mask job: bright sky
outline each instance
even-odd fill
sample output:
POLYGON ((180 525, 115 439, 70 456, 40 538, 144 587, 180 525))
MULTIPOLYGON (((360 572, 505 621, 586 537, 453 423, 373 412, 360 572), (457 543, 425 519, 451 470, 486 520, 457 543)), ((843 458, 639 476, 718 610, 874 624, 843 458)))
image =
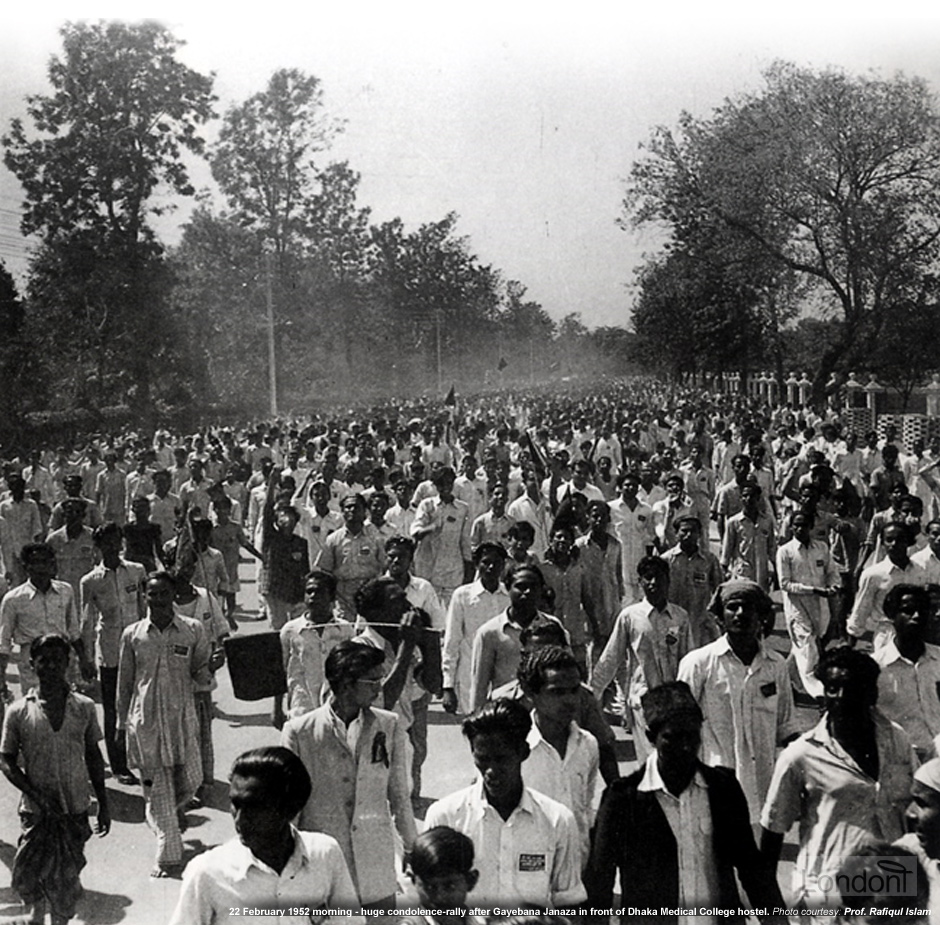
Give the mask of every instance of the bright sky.
MULTIPOLYGON (((702 116, 728 96, 759 87, 761 71, 777 57, 818 67, 834 64, 853 72, 916 73, 940 90, 940 4, 805 2, 774 4, 708 2, 620 3, 545 3, 480 0, 471 3, 341 2, 214 4, 215 13, 199 0, 146 3, 135 0, 47 0, 5 11, 1 40, 0 126, 24 111, 23 95, 46 92, 45 62, 60 49, 57 28, 68 18, 160 18, 187 44, 180 56, 197 71, 215 71, 219 110, 261 89, 276 67, 297 67, 322 79, 328 112, 347 123, 331 154, 361 172, 360 202, 372 208, 375 222, 400 216, 410 228, 457 211, 460 230, 483 261, 522 281, 555 319, 577 310, 589 326, 629 323, 632 271, 657 239, 616 228, 623 181, 652 125, 674 125, 682 108, 702 116)), ((19 275, 25 266, 15 235, 20 194, 16 180, 0 165, 0 257, 19 275)), ((175 244, 191 207, 185 203, 159 227, 164 240, 175 244)), ((193 174, 198 186, 212 186, 208 169, 199 165, 193 174)))

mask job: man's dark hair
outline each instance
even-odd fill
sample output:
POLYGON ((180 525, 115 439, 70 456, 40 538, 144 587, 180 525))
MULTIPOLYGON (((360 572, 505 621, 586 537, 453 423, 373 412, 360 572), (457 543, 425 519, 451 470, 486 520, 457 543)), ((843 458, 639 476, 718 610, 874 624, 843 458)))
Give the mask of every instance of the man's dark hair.
POLYGON ((518 700, 511 699, 489 700, 478 710, 462 722, 462 732, 471 745, 479 734, 501 734, 523 746, 531 729, 531 718, 529 712, 518 700))
POLYGON ((563 625, 556 620, 535 622, 523 629, 520 634, 520 644, 523 650, 532 646, 556 645, 565 648, 569 643, 563 625))
POLYGON ((121 539, 123 538, 123 530, 120 525, 113 521, 108 521, 96 527, 93 532, 92 537, 94 544, 99 547, 110 537, 121 539))
POLYGON ((368 581, 355 591, 354 602, 357 613, 368 619, 373 616, 381 615, 385 602, 385 592, 387 587, 396 583, 394 579, 389 576, 379 576, 368 581))
POLYGON ((474 848, 472 840, 466 835, 448 826, 434 826, 418 835, 406 857, 407 864, 414 875, 424 878, 452 874, 467 874, 473 869, 474 857, 474 848))
POLYGON ((488 552, 492 553, 496 553, 505 561, 508 557, 508 553, 505 547, 496 543, 487 541, 482 543, 473 550, 472 555, 472 561, 474 566, 478 566, 484 554, 488 552))
POLYGON ((23 545, 20 556, 22 562, 25 566, 32 560, 36 558, 55 558, 55 552, 52 546, 44 542, 33 542, 23 545))
POLYGON ((925 613, 930 613, 930 594, 926 587, 906 583, 893 586, 887 593, 883 602, 883 611, 888 618, 893 620, 899 611, 900 605, 903 597, 909 595, 915 597, 925 613))
POLYGON ((262 782, 265 791, 277 800, 277 804, 288 818, 293 818, 303 809, 312 791, 312 783, 308 772, 301 759, 289 749, 282 746, 268 746, 251 750, 238 756, 233 763, 230 777, 255 778, 262 782))
POLYGON ((340 684, 347 681, 356 681, 370 671, 384 663, 384 653, 373 645, 347 640, 332 648, 325 661, 324 672, 331 689, 335 691, 340 684))
POLYGON ((39 636, 32 640, 29 647, 29 657, 32 662, 38 657, 39 653, 45 649, 51 649, 58 648, 69 656, 71 649, 70 643, 63 635, 56 633, 47 633, 39 636))
POLYGON ((641 706, 650 737, 655 738, 666 723, 679 716, 692 718, 700 724, 704 721, 703 714, 688 685, 681 681, 664 683, 648 691, 641 697, 641 706))
POLYGON ((833 668, 845 670, 872 692, 876 692, 880 669, 877 663, 868 655, 846 645, 842 645, 827 650, 823 653, 815 670, 815 675, 818 680, 825 682, 827 672, 833 668))
POLYGON ((528 651, 523 654, 517 674, 520 683, 525 691, 532 694, 536 694, 540 692, 545 682, 545 675, 550 670, 563 670, 573 668, 578 671, 580 677, 580 668, 571 650, 559 645, 546 645, 528 651))
POLYGON ((511 586, 516 577, 523 572, 527 571, 533 574, 537 579, 541 587, 544 589, 546 585, 545 579, 541 570, 535 565, 523 563, 514 566, 511 564, 504 577, 504 583, 507 589, 511 586))
POLYGON ((337 581, 336 577, 333 573, 320 569, 312 569, 304 578, 304 585, 312 579, 316 579, 324 583, 329 590, 331 597, 335 598, 337 590, 337 581))
POLYGON ((407 550, 413 557, 415 550, 415 542, 409 537, 399 535, 395 535, 388 538, 385 542, 385 550, 387 554, 394 549, 402 549, 407 550))
POLYGON ((637 565, 637 575, 642 578, 658 576, 669 578, 669 565, 667 561, 660 557, 656 556, 644 556, 637 565))

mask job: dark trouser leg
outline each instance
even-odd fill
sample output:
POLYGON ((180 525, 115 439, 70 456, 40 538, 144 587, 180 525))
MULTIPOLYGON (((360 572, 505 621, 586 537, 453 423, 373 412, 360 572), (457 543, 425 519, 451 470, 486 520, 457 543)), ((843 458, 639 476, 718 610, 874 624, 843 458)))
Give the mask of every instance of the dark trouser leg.
POLYGON ((428 753, 428 710, 431 699, 431 693, 426 693, 412 703, 414 720, 408 732, 413 748, 412 773, 413 786, 412 793, 413 798, 420 796, 421 788, 421 770, 428 753))

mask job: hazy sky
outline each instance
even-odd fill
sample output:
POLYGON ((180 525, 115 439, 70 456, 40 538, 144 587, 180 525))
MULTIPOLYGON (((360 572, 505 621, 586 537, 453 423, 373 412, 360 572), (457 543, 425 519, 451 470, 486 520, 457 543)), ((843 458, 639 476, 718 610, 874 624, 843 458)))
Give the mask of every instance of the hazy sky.
MULTIPOLYGON (((632 297, 628 284, 633 268, 657 240, 617 229, 622 183, 652 125, 674 125, 682 108, 702 116, 728 96, 759 87, 761 71, 778 57, 813 66, 837 65, 851 71, 919 74, 940 90, 940 7, 934 3, 776 3, 774 12, 754 12, 767 4, 695 3, 492 3, 266 3, 211 5, 198 2, 51 2, 6 11, 0 37, 0 125, 23 113, 25 93, 46 93, 45 63, 59 48, 58 27, 68 18, 159 18, 187 43, 180 56, 198 71, 215 71, 219 111, 261 89, 276 67, 298 67, 321 78, 328 112, 347 122, 331 153, 361 173, 360 200, 379 222, 399 215, 410 228, 457 211, 460 229, 481 259, 524 283, 554 318, 578 310, 587 324, 627 324, 632 297)), ((15 234, 20 187, 0 165, 0 258, 19 273, 25 265, 15 234)), ((158 226, 165 241, 176 242, 191 205, 185 204, 158 226)), ((198 186, 212 185, 207 168, 193 171, 198 186)))

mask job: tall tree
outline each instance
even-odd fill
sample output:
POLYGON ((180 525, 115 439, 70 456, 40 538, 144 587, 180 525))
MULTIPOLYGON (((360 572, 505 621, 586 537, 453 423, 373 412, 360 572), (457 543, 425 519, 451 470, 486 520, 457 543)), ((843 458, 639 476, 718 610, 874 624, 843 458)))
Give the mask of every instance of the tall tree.
POLYGON ((165 354, 172 346, 172 328, 164 311, 168 280, 162 266, 162 252, 147 219, 168 209, 159 190, 185 196, 193 193, 182 157, 184 151, 200 153, 204 144, 197 131, 212 115, 212 80, 188 68, 175 57, 181 43, 159 23, 68 23, 62 28, 63 54, 51 59, 48 72, 52 95, 27 97, 27 112, 37 137, 30 137, 22 120, 14 119, 3 141, 5 163, 25 188, 22 231, 40 236, 41 246, 30 270, 30 306, 48 322, 40 329, 48 333, 67 330, 71 336, 56 347, 78 366, 96 372, 100 397, 122 388, 139 411, 150 412, 153 387, 165 368, 165 354))
POLYGON ((677 134, 661 127, 654 132, 646 156, 634 165, 624 201, 626 221, 665 223, 680 243, 704 220, 717 222, 752 241, 768 256, 812 285, 816 302, 839 318, 839 335, 814 370, 814 393, 820 396, 833 370, 844 368, 860 345, 876 337, 893 307, 913 298, 921 290, 920 279, 940 254, 940 128, 933 99, 924 81, 899 75, 889 79, 853 77, 834 69, 818 72, 779 62, 766 72, 764 90, 728 101, 705 120, 682 114, 677 134))
POLYGON ((327 149, 341 124, 324 113, 322 87, 318 78, 296 69, 278 69, 271 77, 265 90, 228 109, 211 157, 213 175, 238 218, 269 242, 279 257, 289 251, 304 234, 306 218, 319 187, 319 174, 314 157, 327 149))

